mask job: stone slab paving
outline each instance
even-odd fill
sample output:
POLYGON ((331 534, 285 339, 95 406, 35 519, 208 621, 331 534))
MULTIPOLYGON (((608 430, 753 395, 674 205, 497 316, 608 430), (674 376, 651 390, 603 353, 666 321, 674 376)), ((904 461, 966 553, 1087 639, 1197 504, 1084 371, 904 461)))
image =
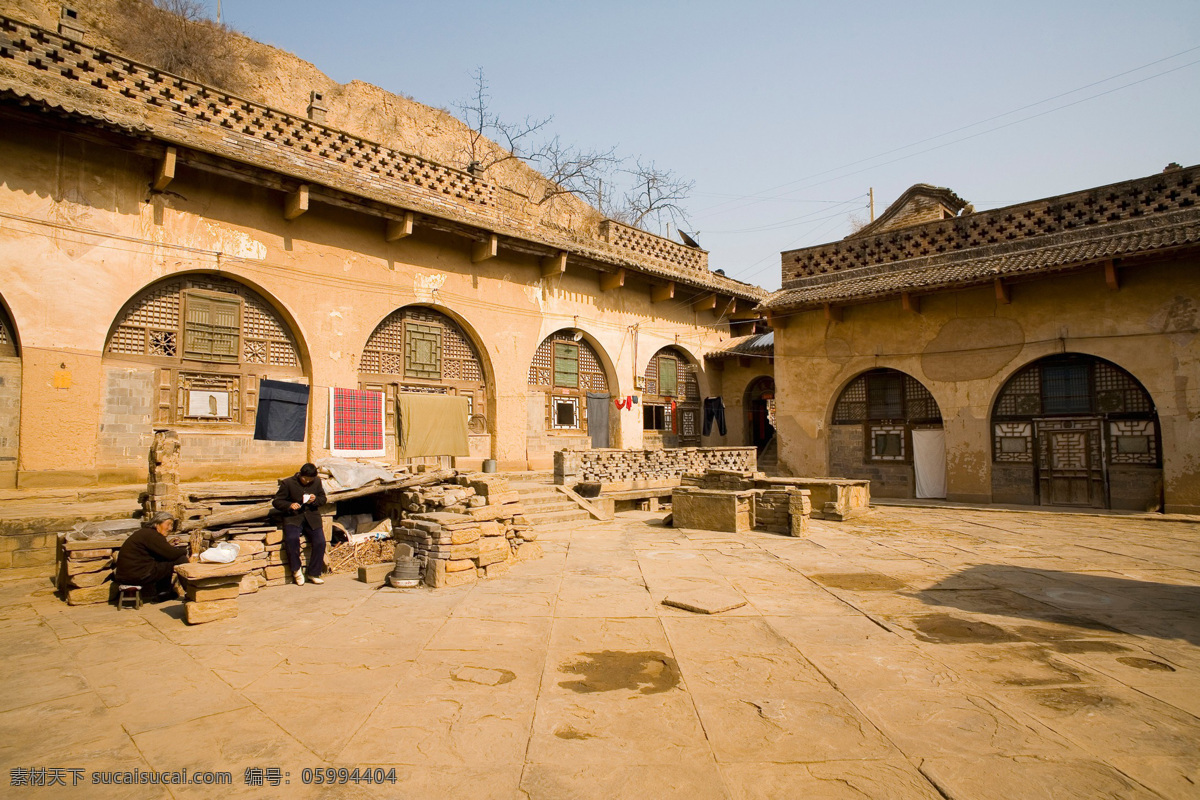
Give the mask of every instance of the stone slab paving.
POLYGON ((660 514, 634 513, 547 536, 545 559, 516 565, 504 578, 446 590, 378 590, 336 575, 323 586, 281 587, 241 598, 238 618, 193 628, 183 625, 177 602, 120 612, 108 606, 67 608, 38 580, 0 582, 0 643, 5 681, 0 697, 0 763, 5 797, 624 798, 952 798, 1200 798, 1200 524, 1133 518, 888 507, 852 523, 813 522, 808 540, 758 533, 739 535, 663 528, 660 514), (231 771, 233 786, 91 786, 92 770, 184 770, 231 771), (302 769, 394 767, 397 784, 305 785, 302 769), (746 605, 718 614, 698 614, 661 604, 667 595, 699 592, 744 598, 746 605), (81 768, 87 787, 12 786, 15 769, 81 768), (284 784, 247 786, 246 768, 281 768, 284 784))

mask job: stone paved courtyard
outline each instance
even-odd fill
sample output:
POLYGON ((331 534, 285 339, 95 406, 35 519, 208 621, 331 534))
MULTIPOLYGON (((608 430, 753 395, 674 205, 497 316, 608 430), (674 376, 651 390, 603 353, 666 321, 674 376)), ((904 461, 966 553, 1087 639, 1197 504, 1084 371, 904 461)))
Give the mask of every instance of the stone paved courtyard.
POLYGON ((452 590, 376 590, 337 575, 324 586, 280 587, 242 598, 238 619, 188 629, 176 602, 120 612, 108 606, 67 608, 38 580, 0 584, 0 637, 6 681, 0 699, 0 756, 5 797, 688 798, 1200 798, 1200 525, 1125 517, 887 508, 855 523, 814 523, 808 541, 766 534, 731 535, 663 528, 660 515, 632 514, 545 537, 546 558, 516 565, 506 577, 452 590), (10 786, 13 768, 99 769, 228 770, 231 786, 32 788, 10 786), (667 593, 714 585, 741 593, 749 604, 715 617, 660 605, 667 593), (303 768, 396 766, 397 785, 304 786, 303 768), (287 785, 254 787, 243 784, 246 767, 282 768, 287 785))

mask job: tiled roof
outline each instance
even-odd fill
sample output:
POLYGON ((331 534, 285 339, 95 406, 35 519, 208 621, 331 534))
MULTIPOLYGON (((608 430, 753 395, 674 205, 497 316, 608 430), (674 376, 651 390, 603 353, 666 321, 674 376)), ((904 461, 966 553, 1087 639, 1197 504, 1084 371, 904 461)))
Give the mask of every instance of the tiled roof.
POLYGON ((771 295, 761 306, 770 311, 796 310, 850 302, 863 302, 907 292, 915 293, 989 283, 998 278, 1057 272, 1110 259, 1200 245, 1200 205, 1183 209, 1015 241, 1005 242, 826 274, 804 276, 771 295))
POLYGON ((773 355, 774 343, 774 331, 731 338, 725 342, 717 349, 706 354, 706 359, 721 359, 742 356, 758 356, 773 355))

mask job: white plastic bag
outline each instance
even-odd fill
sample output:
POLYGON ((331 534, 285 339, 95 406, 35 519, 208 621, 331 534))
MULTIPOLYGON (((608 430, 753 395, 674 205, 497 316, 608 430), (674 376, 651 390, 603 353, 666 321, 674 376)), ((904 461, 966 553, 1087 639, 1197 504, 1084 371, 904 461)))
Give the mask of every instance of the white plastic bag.
POLYGON ((236 560, 240 552, 240 546, 233 542, 221 542, 216 545, 202 552, 199 557, 200 561, 206 563, 231 563, 236 560))

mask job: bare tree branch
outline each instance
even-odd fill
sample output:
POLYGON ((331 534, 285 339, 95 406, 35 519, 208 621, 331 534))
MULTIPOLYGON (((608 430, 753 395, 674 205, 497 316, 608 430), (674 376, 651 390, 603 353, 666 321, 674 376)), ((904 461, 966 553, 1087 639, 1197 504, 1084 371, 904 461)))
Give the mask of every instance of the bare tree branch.
POLYGON ((633 169, 625 171, 632 177, 632 187, 624 196, 624 207, 618 211, 622 217, 614 217, 627 224, 645 229, 647 222, 653 217, 661 231, 664 218, 678 226, 681 221, 686 224, 688 217, 682 204, 690 195, 694 187, 694 181, 685 181, 674 174, 671 170, 659 168, 653 161, 647 163, 639 159, 633 169))
POLYGON ((581 150, 576 147, 563 145, 557 136, 545 144, 536 155, 528 159, 550 182, 537 202, 541 204, 554 197, 566 194, 576 194, 598 208, 602 204, 604 181, 623 161, 617 156, 615 147, 604 150, 581 150))
POLYGON ((469 129, 464 155, 467 171, 481 173, 500 163, 514 159, 528 160, 537 156, 538 149, 522 155, 520 146, 550 123, 554 117, 539 119, 528 117, 521 123, 506 123, 490 110, 491 95, 483 68, 479 67, 472 74, 475 84, 474 92, 471 98, 454 104, 469 129))

